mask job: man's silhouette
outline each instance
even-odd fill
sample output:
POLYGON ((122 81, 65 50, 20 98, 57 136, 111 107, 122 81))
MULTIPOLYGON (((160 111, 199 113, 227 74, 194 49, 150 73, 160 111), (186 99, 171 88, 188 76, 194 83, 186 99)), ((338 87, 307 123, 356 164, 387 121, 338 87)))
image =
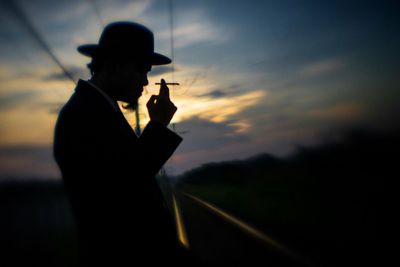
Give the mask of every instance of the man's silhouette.
POLYGON ((135 263, 139 266, 149 266, 153 263, 175 263, 178 248, 173 221, 167 209, 155 176, 183 139, 167 128, 177 109, 169 98, 169 90, 164 80, 161 81, 160 94, 151 96, 147 104, 150 121, 138 138, 125 119, 118 106, 117 101, 124 101, 134 108, 143 90, 143 86, 148 85, 147 74, 153 65, 167 64, 171 62, 169 58, 154 52, 154 38, 152 32, 142 25, 130 22, 116 22, 105 27, 98 44, 78 46, 78 52, 93 58, 89 66, 93 77, 87 81, 79 80, 74 93, 60 112, 55 129, 54 156, 61 170, 77 223, 80 257, 85 266, 104 264, 129 266, 135 263))

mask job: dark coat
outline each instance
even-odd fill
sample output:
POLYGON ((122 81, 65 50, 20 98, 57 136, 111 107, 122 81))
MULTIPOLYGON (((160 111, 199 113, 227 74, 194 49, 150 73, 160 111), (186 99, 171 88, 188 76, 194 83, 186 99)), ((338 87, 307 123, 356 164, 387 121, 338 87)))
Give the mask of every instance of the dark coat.
POLYGON ((80 257, 88 265, 126 263, 161 261, 173 257, 177 244, 176 232, 172 217, 167 209, 160 189, 156 181, 155 176, 183 139, 158 122, 149 122, 139 139, 120 111, 116 111, 106 98, 87 82, 80 79, 72 96, 60 112, 55 128, 54 145, 54 156, 62 174, 76 220, 78 232, 80 257))

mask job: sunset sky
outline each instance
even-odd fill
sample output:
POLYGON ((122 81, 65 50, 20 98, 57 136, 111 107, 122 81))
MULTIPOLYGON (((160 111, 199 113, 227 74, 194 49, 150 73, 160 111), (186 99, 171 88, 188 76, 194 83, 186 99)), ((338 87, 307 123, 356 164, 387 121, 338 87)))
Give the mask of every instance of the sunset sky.
MULTIPOLYGON (((149 119, 143 105, 151 95, 158 93, 158 87, 153 84, 162 78, 181 83, 179 87, 171 87, 171 98, 178 108, 174 121, 176 130, 185 140, 167 164, 167 171, 174 176, 206 162, 239 159, 261 153, 284 156, 294 152, 300 146, 308 146, 339 137, 346 130, 358 128, 380 131, 393 129, 398 126, 400 106, 400 71, 400 10, 398 1, 273 1, 173 0, 174 40, 174 76, 170 67, 154 67, 149 74, 149 85, 142 97, 141 113, 143 127, 149 119)), ((60 174, 52 155, 53 132, 59 109, 73 93, 75 85, 63 76, 61 71, 15 14, 6 0, 0 2, 0 180, 11 178, 59 178, 60 174)), ((171 56, 169 13, 169 1, 163 0, 93 0, 14 0, 62 63, 74 76, 75 80, 90 78, 86 65, 90 60, 76 52, 77 45, 97 42, 102 30, 102 24, 120 20, 136 21, 149 27, 155 34, 155 51, 171 56)), ((126 119, 134 126, 133 114, 126 113, 126 119)))

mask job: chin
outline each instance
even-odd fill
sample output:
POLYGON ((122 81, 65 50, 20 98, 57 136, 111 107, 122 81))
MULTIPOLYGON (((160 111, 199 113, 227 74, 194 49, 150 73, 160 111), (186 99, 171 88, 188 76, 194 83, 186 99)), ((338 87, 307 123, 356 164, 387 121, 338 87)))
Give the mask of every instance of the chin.
POLYGON ((136 110, 136 109, 138 105, 138 100, 140 96, 138 96, 134 95, 136 96, 131 96, 128 98, 121 100, 126 103, 124 104, 126 105, 123 105, 124 108, 130 110, 136 110))
POLYGON ((123 108, 127 110, 134 111, 136 110, 138 106, 137 103, 138 102, 132 103, 128 103, 127 101, 127 103, 122 105, 123 108))

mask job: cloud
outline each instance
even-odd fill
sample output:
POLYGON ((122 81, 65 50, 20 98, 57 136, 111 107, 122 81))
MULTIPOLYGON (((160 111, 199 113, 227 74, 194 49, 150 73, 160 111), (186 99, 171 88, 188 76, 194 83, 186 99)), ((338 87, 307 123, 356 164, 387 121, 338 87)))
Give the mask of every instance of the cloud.
POLYGON ((28 177, 60 177, 60 173, 52 155, 52 147, 49 145, 27 145, 22 144, 18 145, 0 145, 0 179, 15 177, 21 178, 28 177))
POLYGON ((175 131, 183 137, 183 141, 170 161, 168 166, 177 170, 182 171, 202 163, 222 159, 226 154, 221 157, 221 152, 231 147, 236 147, 241 145, 250 143, 251 141, 249 136, 241 132, 239 127, 240 121, 221 122, 221 123, 211 121, 197 117, 193 117, 176 124, 175 131))
MULTIPOLYGON (((87 68, 80 67, 74 66, 70 66, 72 67, 68 67, 67 70, 71 76, 75 78, 77 81, 77 77, 82 77, 86 76, 89 71, 87 68)), ((56 71, 52 72, 43 76, 43 80, 45 81, 54 80, 62 81, 69 80, 69 78, 61 71, 56 71)))
POLYGON ((267 132, 262 128, 253 125, 253 131, 249 131, 241 132, 239 124, 248 122, 244 119, 233 120, 226 122, 217 123, 198 118, 191 118, 191 119, 178 124, 176 128, 178 134, 182 133, 183 141, 171 160, 170 160, 166 169, 174 174, 177 174, 205 163, 227 160, 240 159, 266 152, 279 156, 285 156, 295 151, 296 147, 297 141, 302 144, 310 144, 310 128, 288 128, 280 127, 276 130, 272 124, 267 132))
MULTIPOLYGON (((232 36, 232 31, 225 26, 223 27, 217 23, 214 19, 210 18, 208 13, 203 8, 189 8, 182 10, 179 16, 179 20, 177 20, 174 26, 174 48, 177 49, 186 48, 198 43, 217 44, 227 42, 232 36)), ((164 31, 159 33, 157 37, 161 40, 170 42, 170 31, 168 28, 164 31)))
POLYGON ((10 92, 12 93, 5 94, 1 94, 0 97, 0 110, 6 109, 21 104, 25 102, 29 99, 36 98, 40 95, 40 92, 31 90, 23 90, 25 91, 10 92))
POLYGON ((363 116, 363 110, 360 104, 352 103, 340 103, 335 105, 313 110, 309 112, 309 115, 316 118, 321 119, 338 120, 347 121, 352 120, 359 119, 362 114, 363 116))
POLYGON ((11 144, 18 144, 22 143, 27 144, 43 144, 52 142, 56 118, 55 114, 50 114, 49 109, 54 109, 55 104, 51 106, 47 103, 54 103, 46 100, 41 100, 39 96, 34 99, 25 102, 27 103, 22 102, 19 104, 2 109, 0 113, 0 125, 3 125, 0 129, 0 145, 11 144))
MULTIPOLYGON (((153 66, 151 72, 150 70, 149 75, 150 77, 157 76, 165 74, 168 74, 172 72, 172 66, 168 65, 170 66, 153 66)), ((174 71, 174 72, 178 72, 179 71, 179 67, 178 70, 175 66, 174 71)))
POLYGON ((141 17, 146 14, 151 5, 154 0, 143 0, 139 1, 123 0, 118 0, 116 1, 99 1, 97 5, 99 10, 99 13, 102 14, 105 21, 107 23, 114 21, 123 20, 128 20, 132 21, 133 20, 141 22, 144 18, 141 17))
POLYGON ((227 93, 223 91, 219 90, 214 90, 210 92, 204 94, 198 95, 198 97, 211 98, 219 98, 226 97, 227 95, 227 93))
POLYGON ((229 120, 230 117, 240 113, 241 111, 254 105, 263 99, 268 94, 263 89, 224 98, 209 98, 189 97, 177 100, 177 106, 181 108, 177 116, 176 121, 181 121, 191 117, 197 117, 216 122, 221 122, 229 120))
POLYGON ((195 22, 190 24, 182 26, 178 28, 174 31, 175 47, 177 49, 189 46, 195 43, 209 41, 215 41, 218 37, 218 30, 213 26, 203 22, 195 22))
POLYGON ((335 59, 325 59, 315 62, 308 64, 307 64, 301 69, 300 74, 305 75, 303 76, 309 77, 320 76, 334 73, 342 69, 345 65, 343 61, 339 59, 333 58, 335 59))
POLYGON ((178 123, 177 132, 184 131, 185 135, 184 136, 185 140, 182 144, 179 149, 180 152, 200 151, 207 151, 215 149, 221 146, 231 145, 240 142, 245 142, 249 138, 244 134, 239 132, 239 128, 234 121, 227 123, 222 123, 214 122, 197 117, 193 117, 178 123))
POLYGON ((236 96, 242 95, 248 93, 248 90, 245 90, 246 86, 242 84, 232 84, 223 87, 219 87, 219 89, 214 89, 209 91, 209 92, 201 94, 198 94, 197 97, 204 98, 210 98, 212 99, 216 98, 220 98, 236 96))

